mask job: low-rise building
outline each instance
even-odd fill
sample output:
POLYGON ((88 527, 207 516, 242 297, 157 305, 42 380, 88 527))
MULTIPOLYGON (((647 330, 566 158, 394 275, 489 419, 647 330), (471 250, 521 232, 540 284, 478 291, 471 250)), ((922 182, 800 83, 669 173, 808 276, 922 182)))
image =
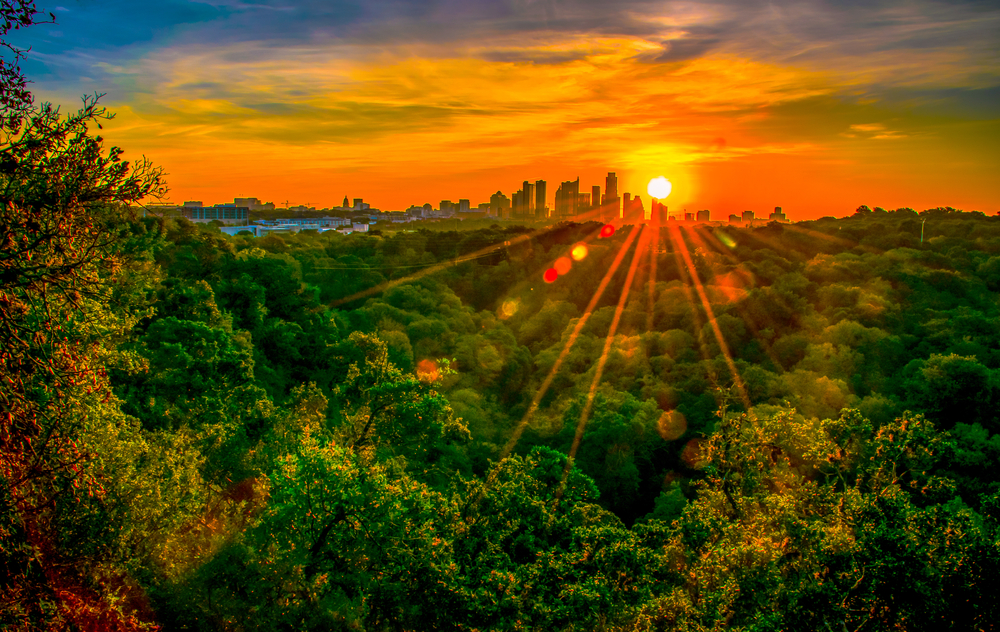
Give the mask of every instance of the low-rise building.
POLYGON ((186 202, 184 207, 180 209, 182 216, 193 222, 203 222, 220 221, 226 224, 233 224, 246 223, 249 215, 249 207, 239 207, 233 204, 219 205, 210 207, 198 206, 187 206, 186 202))

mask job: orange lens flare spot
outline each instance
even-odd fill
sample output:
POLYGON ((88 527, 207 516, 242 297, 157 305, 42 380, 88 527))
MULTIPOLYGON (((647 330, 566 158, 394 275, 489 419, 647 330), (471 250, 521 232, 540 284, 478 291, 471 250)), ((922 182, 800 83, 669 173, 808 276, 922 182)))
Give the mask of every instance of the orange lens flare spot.
POLYGON ((679 411, 673 410, 663 412, 657 423, 657 429, 665 441, 672 441, 681 438, 687 429, 687 424, 685 416, 679 411))
POLYGON ((572 266, 572 260, 568 257, 561 257, 556 260, 553 267, 559 275, 565 275, 571 270, 572 266))
POLYGON ((559 275, 558 271, 554 268, 550 268, 544 272, 543 278, 546 283, 553 283, 557 279, 559 275))
POLYGON ((707 464, 703 450, 703 440, 699 438, 694 438, 687 442, 681 453, 681 458, 689 468, 700 469, 707 464))
POLYGON ((588 247, 584 244, 578 244, 572 249, 571 254, 572 258, 576 261, 580 261, 585 258, 588 254, 588 247))
POLYGON ((610 237, 615 234, 615 229, 613 225, 607 224, 601 230, 599 236, 603 238, 610 237))
POLYGON ((427 382, 432 382, 437 380, 440 376, 440 372, 436 361, 429 359, 424 359, 417 364, 416 373, 419 380, 427 382))

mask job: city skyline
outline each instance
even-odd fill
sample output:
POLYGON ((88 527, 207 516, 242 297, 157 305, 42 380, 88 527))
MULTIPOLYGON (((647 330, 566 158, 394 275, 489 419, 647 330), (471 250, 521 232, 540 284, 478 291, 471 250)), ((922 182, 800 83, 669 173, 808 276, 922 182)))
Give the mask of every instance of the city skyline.
POLYGON ((145 155, 166 170, 174 201, 254 195, 276 201, 298 194, 295 204, 334 206, 347 187, 392 208, 404 208, 418 199, 485 199, 498 188, 509 195, 524 175, 556 184, 572 173, 586 183, 601 183, 604 165, 616 165, 621 191, 642 192, 648 179, 665 174, 674 184, 672 205, 732 212, 783 204, 807 218, 848 213, 859 205, 924 208, 951 206, 993 214, 1000 210, 1000 74, 995 35, 1000 29, 1000 7, 970 2, 946 4, 919 0, 844 6, 834 2, 748 4, 729 1, 681 3, 628 0, 610 5, 586 2, 415 2, 405 6, 380 0, 334 2, 263 0, 258 2, 165 0, 155 4, 78 3, 38 7, 56 14, 56 24, 12 33, 12 44, 31 48, 23 65, 37 97, 71 109, 85 93, 107 93, 102 102, 119 115, 101 131, 108 143, 123 147, 128 160, 145 155))

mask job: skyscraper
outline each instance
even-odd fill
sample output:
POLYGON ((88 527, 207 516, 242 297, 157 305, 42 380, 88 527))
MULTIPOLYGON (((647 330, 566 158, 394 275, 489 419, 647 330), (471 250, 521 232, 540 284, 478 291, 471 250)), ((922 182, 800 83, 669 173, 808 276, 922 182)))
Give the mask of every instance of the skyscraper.
POLYGON ((609 172, 606 178, 605 196, 603 200, 614 200, 618 198, 617 176, 615 172, 609 172))
POLYGON ((601 197, 601 189, 599 185, 593 185, 591 193, 591 203, 594 208, 598 207, 602 204, 601 197))
POLYGON ((618 184, 615 172, 608 172, 606 179, 605 193, 602 199, 602 216, 608 216, 608 219, 618 219, 622 217, 622 209, 618 195, 618 184))
POLYGON ((537 218, 544 218, 548 216, 547 209, 547 183, 543 180, 539 180, 535 182, 535 214, 537 218))
POLYGON ((563 181, 556 192, 555 199, 555 215, 559 217, 569 217, 575 215, 577 211, 577 202, 579 195, 579 177, 574 181, 563 181))

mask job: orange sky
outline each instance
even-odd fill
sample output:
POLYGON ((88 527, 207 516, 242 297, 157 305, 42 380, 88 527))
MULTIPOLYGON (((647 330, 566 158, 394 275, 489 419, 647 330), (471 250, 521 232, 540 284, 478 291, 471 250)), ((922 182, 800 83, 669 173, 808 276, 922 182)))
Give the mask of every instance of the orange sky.
POLYGON ((559 182, 580 176, 582 191, 603 183, 607 171, 618 172, 620 190, 645 195, 648 179, 663 174, 673 182, 670 210, 709 208, 716 218, 746 209, 764 212, 781 205, 793 220, 851 213, 858 205, 918 208, 946 205, 993 214, 1000 210, 1000 66, 995 34, 1000 31, 1000 11, 925 3, 885 3, 847 14, 832 4, 623 2, 612 8, 590 2, 521 2, 503 6, 472 2, 414 3, 427 10, 404 15, 379 0, 367 4, 337 3, 342 14, 330 18, 318 4, 263 2, 251 6, 232 2, 198 3, 200 14, 151 14, 149 31, 105 35, 101 22, 124 19, 84 3, 58 12, 59 32, 36 33, 31 62, 39 96, 66 104, 83 91, 108 92, 103 102, 119 114, 104 136, 132 156, 144 154, 168 171, 172 201, 227 202, 239 195, 320 207, 339 205, 345 194, 386 210, 467 197, 476 205, 498 189, 510 196, 524 180, 547 179, 550 205, 559 182))

